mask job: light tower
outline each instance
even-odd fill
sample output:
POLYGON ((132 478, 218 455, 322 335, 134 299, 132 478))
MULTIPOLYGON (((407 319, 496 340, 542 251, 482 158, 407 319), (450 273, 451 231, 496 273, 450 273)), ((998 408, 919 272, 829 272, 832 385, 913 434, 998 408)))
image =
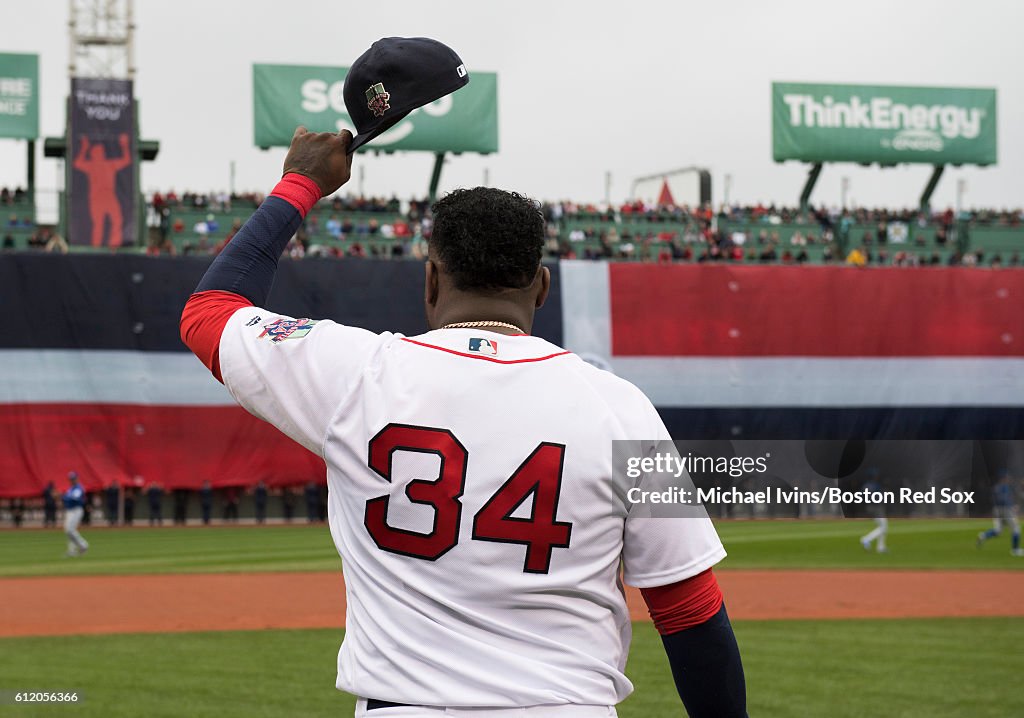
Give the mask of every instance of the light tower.
POLYGON ((133 0, 69 0, 69 77, 85 77, 127 79, 135 78, 133 0))

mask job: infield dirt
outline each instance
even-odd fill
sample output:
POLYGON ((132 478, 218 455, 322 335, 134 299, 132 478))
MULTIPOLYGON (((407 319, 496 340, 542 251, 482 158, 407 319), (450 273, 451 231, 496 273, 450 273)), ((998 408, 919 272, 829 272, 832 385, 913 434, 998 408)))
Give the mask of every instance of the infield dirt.
MULTIPOLYGON (((12 578, 0 579, 0 636, 96 634, 114 633, 313 628, 342 628, 345 617, 344 585, 340 573, 250 573, 12 578)), ((739 620, 903 618, 982 616, 1024 616, 1024 571, 787 571, 734 570, 717 572, 731 617, 739 620)), ((627 596, 633 620, 648 620, 646 609, 637 591, 628 588, 627 596)))

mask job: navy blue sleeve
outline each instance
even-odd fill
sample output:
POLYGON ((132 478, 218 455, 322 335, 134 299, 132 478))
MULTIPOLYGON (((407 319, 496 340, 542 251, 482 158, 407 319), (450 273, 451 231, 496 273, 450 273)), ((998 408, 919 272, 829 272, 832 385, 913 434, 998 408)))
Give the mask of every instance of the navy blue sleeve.
POLYGON ((677 689, 690 718, 747 718, 745 681, 742 663, 732 627, 723 603, 722 609, 706 622, 672 634, 661 636, 677 689))
POLYGON ((196 292, 215 290, 227 291, 243 296, 256 306, 264 306, 272 286, 279 259, 289 241, 302 223, 302 217, 298 209, 286 200, 271 195, 260 206, 212 263, 196 288, 196 292))

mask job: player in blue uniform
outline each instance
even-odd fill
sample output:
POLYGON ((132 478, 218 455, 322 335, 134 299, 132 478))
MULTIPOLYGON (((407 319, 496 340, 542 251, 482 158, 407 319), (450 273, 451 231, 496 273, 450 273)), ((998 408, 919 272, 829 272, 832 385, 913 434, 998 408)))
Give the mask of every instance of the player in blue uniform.
MULTIPOLYGON (((888 553, 886 539, 888 531, 888 519, 884 516, 884 504, 868 503, 865 509, 874 517, 875 528, 860 538, 861 547, 866 551, 870 551, 874 541, 877 553, 888 553)), ((879 470, 873 467, 868 470, 868 478, 863 487, 865 491, 874 494, 883 492, 883 488, 879 480, 879 470)))
POLYGON ((998 482, 992 487, 993 523, 993 528, 978 534, 976 545, 980 549, 985 541, 1001 534, 1004 524, 1009 526, 1011 530, 1011 554, 1016 557, 1024 557, 1024 552, 1020 545, 1020 527, 1017 517, 1018 510, 1017 489, 1011 480, 1008 471, 1004 469, 1000 473, 998 482))
POLYGON ((68 538, 67 556, 74 557, 85 553, 89 545, 79 532, 78 527, 82 520, 84 514, 85 492, 79 481, 77 473, 72 471, 68 475, 68 479, 71 485, 62 495, 62 499, 65 510, 64 525, 64 531, 68 538))

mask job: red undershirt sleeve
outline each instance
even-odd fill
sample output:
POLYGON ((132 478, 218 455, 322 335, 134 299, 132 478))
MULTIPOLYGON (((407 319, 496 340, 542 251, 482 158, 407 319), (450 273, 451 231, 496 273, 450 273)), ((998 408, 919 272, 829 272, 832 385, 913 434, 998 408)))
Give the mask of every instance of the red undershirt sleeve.
MULTIPOLYGON (((193 294, 186 303, 180 322, 181 338, 218 380, 223 383, 219 360, 220 339, 228 320, 238 309, 254 305, 251 301, 237 292, 211 288, 193 294)), ((270 196, 285 201, 297 210, 300 216, 297 222, 307 215, 322 195, 313 179, 294 173, 288 173, 277 183, 270 196)), ((230 244, 235 245, 218 257, 200 284, 200 290, 205 285, 235 286, 237 282, 231 271, 222 269, 233 250, 241 251, 246 238, 257 231, 248 222, 230 244)), ((292 232, 292 227, 279 222, 284 227, 279 242, 282 248, 292 232)), ((264 294, 268 293, 273 274, 273 266, 268 274, 264 294)), ((276 248, 271 254, 274 263, 279 252, 276 248)), ((268 212, 273 211, 272 203, 265 203, 268 212)))
POLYGON ((664 586, 640 589, 656 628, 661 635, 669 635, 708 621, 720 610, 723 602, 722 593, 711 568, 685 580, 664 586))
POLYGON ((217 380, 223 383, 219 362, 219 348, 222 333, 230 317, 238 310, 253 305, 250 301, 235 293, 218 290, 211 290, 194 293, 186 303, 180 322, 180 333, 183 341, 212 373, 217 380))

